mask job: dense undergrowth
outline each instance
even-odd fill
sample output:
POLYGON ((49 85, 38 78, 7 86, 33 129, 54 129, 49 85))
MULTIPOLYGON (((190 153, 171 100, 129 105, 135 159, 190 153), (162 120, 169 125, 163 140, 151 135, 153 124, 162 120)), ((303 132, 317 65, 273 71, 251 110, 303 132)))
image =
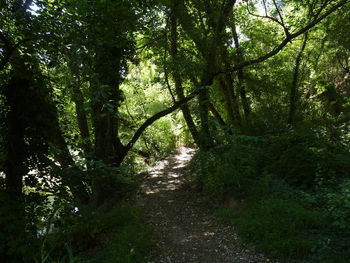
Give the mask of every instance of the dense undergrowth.
MULTIPOLYGON (((72 199, 71 193, 59 185, 51 185, 57 190, 55 195, 50 194, 51 189, 47 186, 40 189, 27 187, 25 196, 28 204, 25 208, 26 236, 19 238, 12 236, 0 236, 2 241, 0 245, 0 258, 4 251, 12 254, 12 262, 37 263, 105 263, 113 262, 130 263, 145 262, 151 244, 150 242, 151 230, 146 227, 142 220, 142 211, 136 207, 134 194, 137 186, 136 178, 132 171, 125 166, 117 169, 103 164, 95 164, 95 168, 88 171, 71 167, 67 169, 58 169, 58 171, 51 171, 51 175, 56 174, 69 173, 70 176, 78 176, 93 180, 103 180, 107 183, 98 196, 90 195, 90 202, 86 204, 78 203, 72 199), (108 200, 101 204, 98 199, 108 200)), ((15 227, 14 220, 7 215, 6 206, 2 205, 0 211, 0 225, 4 224, 15 227)), ((10 200, 6 200, 4 196, 0 196, 0 201, 9 204, 10 200)))
POLYGON ((89 208, 84 208, 76 214, 62 218, 62 224, 57 232, 52 233, 43 240, 41 253, 36 256, 36 261, 41 263, 46 262, 87 262, 91 263, 98 262, 106 263, 111 262, 144 262, 149 246, 149 231, 141 224, 140 213, 131 203, 124 203, 114 207, 105 207, 93 211, 89 208))
POLYGON ((344 135, 334 139, 326 136, 321 130, 305 129, 295 130, 278 135, 258 136, 249 136, 237 135, 225 138, 226 142, 223 146, 218 146, 206 152, 198 152, 192 161, 193 174, 198 185, 203 191, 209 200, 225 204, 222 209, 217 211, 217 217, 221 220, 237 225, 242 238, 251 246, 274 257, 286 260, 293 259, 304 260, 308 262, 341 263, 350 262, 350 227, 348 223, 350 219, 350 181, 349 177, 350 165, 349 138, 344 135))

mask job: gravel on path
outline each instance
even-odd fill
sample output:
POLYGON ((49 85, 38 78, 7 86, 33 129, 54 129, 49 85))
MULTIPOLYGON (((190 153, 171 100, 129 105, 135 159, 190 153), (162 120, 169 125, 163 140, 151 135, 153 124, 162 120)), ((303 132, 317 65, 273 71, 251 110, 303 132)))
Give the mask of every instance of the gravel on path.
POLYGON ((187 164, 195 152, 195 150, 185 147, 181 147, 173 154, 153 167, 150 168, 140 187, 139 198, 139 206, 144 210, 146 224, 150 226, 155 232, 154 236, 156 245, 154 249, 151 253, 151 260, 147 263, 256 263, 273 262, 261 254, 257 253, 242 246, 233 226, 226 225, 216 221, 213 215, 213 210, 209 208, 207 204, 203 202, 199 192, 188 186, 188 172, 187 164))

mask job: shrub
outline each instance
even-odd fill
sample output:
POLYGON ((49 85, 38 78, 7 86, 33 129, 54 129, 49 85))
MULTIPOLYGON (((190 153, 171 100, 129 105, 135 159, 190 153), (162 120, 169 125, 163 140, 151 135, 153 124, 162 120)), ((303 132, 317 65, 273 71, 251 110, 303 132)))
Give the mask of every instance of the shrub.
POLYGON ((330 216, 330 224, 323 230, 324 239, 328 242, 314 257, 312 262, 329 263, 345 263, 350 261, 350 224, 349 226, 350 218, 350 180, 346 179, 336 189, 324 188, 318 193, 318 198, 324 203, 324 213, 330 216))
POLYGON ((126 263, 140 263, 144 262, 150 246, 150 232, 141 222, 140 212, 135 207, 128 204, 124 204, 105 214, 102 219, 102 225, 100 238, 102 238, 102 249, 99 249, 88 262, 95 263, 121 262, 126 263))
POLYGON ((320 132, 304 129, 301 131, 294 131, 278 136, 269 137, 266 141, 265 150, 268 151, 271 158, 270 162, 263 168, 265 172, 275 175, 284 180, 294 187, 306 189, 313 189, 322 181, 323 184, 331 184, 340 179, 345 178, 349 175, 350 167, 350 158, 349 145, 343 143, 330 141, 326 136, 320 135, 320 132))
POLYGON ((198 152, 191 163, 194 177, 199 185, 210 200, 221 202, 227 193, 235 199, 244 200, 238 209, 233 210, 227 209, 218 211, 218 217, 225 221, 237 225, 243 238, 258 249, 278 258, 293 259, 308 258, 318 263, 323 262, 332 263, 345 262, 349 259, 350 229, 347 223, 350 219, 350 206, 349 181, 345 180, 339 187, 339 183, 349 176, 350 166, 350 155, 347 140, 335 142, 329 139, 320 132, 309 129, 291 131, 284 134, 260 137, 248 136, 229 136, 221 140, 227 143, 223 146, 218 146, 207 152, 198 152))
POLYGON ((56 224, 59 226, 54 232, 48 235, 43 244, 45 248, 43 255, 47 255, 51 262, 56 259, 65 262, 68 247, 73 258, 75 258, 76 262, 97 262, 101 263, 108 262, 144 262, 150 243, 149 241, 150 231, 145 228, 141 221, 141 216, 139 211, 130 203, 123 202, 116 207, 102 207, 97 210, 89 207, 84 207, 74 213, 63 215, 56 224))
POLYGON ((208 198, 217 201, 222 200, 226 194, 231 194, 238 198, 242 198, 247 190, 249 186, 258 175, 260 170, 263 153, 260 147, 261 140, 256 137, 242 136, 237 138, 228 145, 217 147, 207 152, 200 152, 196 154, 191 163, 193 173, 192 173, 208 198))
POLYGON ((260 202, 248 204, 239 211, 229 210, 221 210, 216 215, 222 220, 237 225, 240 233, 243 238, 253 244, 259 251, 267 252, 274 257, 283 258, 289 258, 296 259, 305 257, 311 254, 312 250, 318 245, 319 238, 315 232, 326 225, 326 218, 322 216, 319 212, 306 209, 295 201, 278 199, 271 199, 261 200, 260 202))

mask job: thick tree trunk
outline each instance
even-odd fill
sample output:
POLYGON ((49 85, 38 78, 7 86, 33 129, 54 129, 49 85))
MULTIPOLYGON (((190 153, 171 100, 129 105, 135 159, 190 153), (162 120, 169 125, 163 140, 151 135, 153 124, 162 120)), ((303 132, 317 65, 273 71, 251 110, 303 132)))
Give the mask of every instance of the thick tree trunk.
POLYGON ((122 50, 118 48, 108 47, 106 47, 96 52, 96 58, 95 73, 92 82, 92 91, 95 96, 93 103, 93 119, 95 142, 95 158, 108 164, 119 166, 123 159, 124 155, 124 148, 118 136, 118 127, 119 125, 117 116, 119 104, 121 100, 121 92, 119 89, 119 79, 118 72, 120 69, 122 50))
MULTIPOLYGON (((182 85, 182 81, 180 73, 179 74, 177 63, 179 63, 178 58, 178 53, 177 40, 178 42, 177 24, 176 7, 172 7, 172 13, 170 17, 171 35, 170 40, 170 56, 171 54, 173 68, 172 73, 175 84, 175 89, 178 100, 182 100, 185 98, 184 91, 182 85)), ((195 143, 198 144, 199 142, 199 135, 195 124, 192 117, 188 104, 183 104, 181 107, 182 112, 188 128, 193 138, 195 143)))
POLYGON ((8 193, 16 199, 22 195, 23 177, 27 174, 28 170, 26 165, 27 155, 25 140, 25 124, 23 119, 26 115, 23 105, 23 99, 26 95, 26 92, 29 88, 29 82, 25 79, 18 76, 14 76, 6 88, 5 95, 5 99, 9 108, 9 112, 7 114, 6 122, 7 126, 6 139, 6 158, 4 168, 6 179, 6 189, 8 193))
POLYGON ((295 60, 295 62, 293 74, 293 79, 291 84, 290 93, 290 103, 288 119, 288 124, 292 126, 295 122, 295 117, 297 109, 298 95, 298 90, 299 74, 299 70, 302 58, 308 39, 308 32, 305 32, 301 48, 295 60))
POLYGON ((199 104, 199 113, 201 125, 200 130, 200 140, 199 147, 203 149, 204 150, 210 149, 213 145, 213 141, 210 129, 209 118, 209 110, 208 106, 210 102, 209 91, 209 86, 211 86, 213 81, 213 79, 212 75, 208 72, 203 74, 200 85, 200 89, 198 98, 199 104))
POLYGON ((18 237, 25 237, 25 208, 24 199, 22 191, 23 185, 23 178, 28 172, 27 163, 28 155, 27 146, 25 141, 26 121, 27 116, 26 109, 23 104, 29 89, 29 80, 17 73, 13 69, 14 73, 11 80, 4 88, 4 98, 8 110, 5 121, 6 125, 5 136, 5 159, 4 163, 5 183, 6 188, 4 194, 1 198, 0 203, 4 202, 4 208, 0 213, 1 220, 0 227, 0 233, 3 238, 5 249, 0 257, 5 262, 23 262, 20 253, 13 255, 10 251, 14 249, 12 243, 19 246, 24 245, 18 237), (6 214, 2 214, 5 210, 6 214))
MULTIPOLYGON (((121 69, 122 49, 110 46, 107 44, 96 50, 94 73, 91 80, 91 91, 94 96, 92 103, 92 116, 94 131, 94 157, 96 161, 100 161, 109 166, 119 167, 126 155, 125 150, 118 135, 119 124, 118 117, 118 112, 119 104, 122 99, 121 92, 119 88, 120 80, 119 72, 121 69)), ((116 188, 121 187, 120 185, 111 186, 110 182, 116 182, 113 178, 114 174, 102 177, 96 174, 92 183, 92 204, 99 205, 111 197, 116 188)))

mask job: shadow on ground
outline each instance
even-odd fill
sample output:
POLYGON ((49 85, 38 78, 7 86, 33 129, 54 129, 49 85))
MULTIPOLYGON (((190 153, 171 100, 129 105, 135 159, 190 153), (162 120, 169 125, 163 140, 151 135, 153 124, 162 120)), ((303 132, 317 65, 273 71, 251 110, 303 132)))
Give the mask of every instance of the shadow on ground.
POLYGON ((144 209, 146 224, 151 226, 155 233, 154 237, 156 246, 152 252, 149 263, 255 263, 272 262, 262 255, 250 250, 242 248, 233 227, 216 222, 213 217, 212 212, 202 200, 200 194, 189 186, 188 188, 188 170, 187 165, 196 150, 184 147, 181 147, 173 154, 149 169, 148 173, 141 185, 139 196, 139 205, 144 209))

